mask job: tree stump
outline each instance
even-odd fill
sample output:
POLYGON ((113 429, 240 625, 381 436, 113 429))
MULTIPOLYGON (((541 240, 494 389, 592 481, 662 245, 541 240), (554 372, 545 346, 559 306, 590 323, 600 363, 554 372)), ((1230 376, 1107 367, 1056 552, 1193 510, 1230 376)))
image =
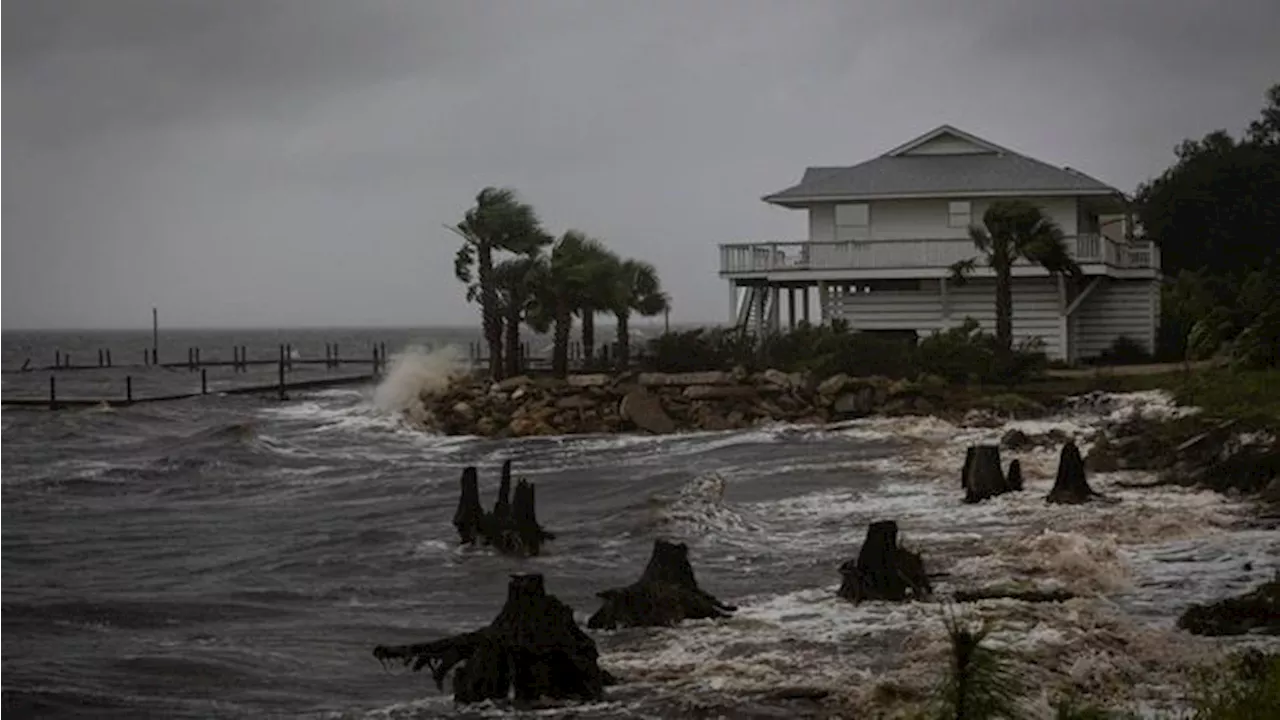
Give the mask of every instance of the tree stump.
POLYGON ((965 503, 974 503, 1009 492, 1016 489, 1010 486, 1004 474, 998 445, 980 445, 968 447, 962 475, 962 486, 965 491, 965 503))
POLYGON ((1006 483, 1011 491, 1021 491, 1024 487, 1024 481, 1021 470, 1020 462, 1017 458, 1010 462, 1007 474, 1006 483))
POLYGON ((458 531, 462 544, 472 544, 479 540, 503 553, 518 556, 538 556, 544 542, 554 539, 555 535, 542 528, 537 521, 534 485, 523 479, 518 482, 511 498, 511 462, 504 462, 498 496, 492 512, 486 514, 480 505, 476 467, 464 468, 461 480, 461 496, 453 522, 458 531))
POLYGON ((932 590, 921 556, 897 546, 898 528, 895 521, 876 521, 868 527, 866 538, 856 559, 845 562, 839 570, 843 580, 837 595, 855 603, 865 600, 882 600, 901 601, 911 597, 918 599, 931 594, 932 590))
POLYGON ((443 683, 450 670, 457 667, 453 680, 454 700, 463 703, 508 699, 512 693, 517 703, 529 703, 545 698, 556 700, 600 700, 605 686, 615 680, 598 666, 598 653, 594 641, 575 624, 572 609, 557 598, 546 593, 542 574, 511 575, 507 599, 500 613, 487 628, 422 644, 374 647, 373 655, 381 662, 399 661, 416 671, 429 666, 438 689, 443 690, 443 683))
POLYGON ((1046 502, 1058 504, 1081 504, 1102 496, 1094 491, 1087 483, 1084 461, 1075 443, 1069 440, 1062 449, 1054 486, 1046 498, 1046 502))
POLYGON ((602 607, 588 620, 588 627, 594 629, 612 629, 620 627, 672 626, 685 619, 716 619, 728 616, 736 607, 723 603, 699 587, 688 559, 688 549, 685 543, 673 543, 661 539, 655 540, 651 557, 640 579, 629 586, 601 591, 596 595, 603 600, 602 607))
POLYGON ((461 486, 460 500, 453 519, 453 524, 457 530, 463 544, 471 544, 481 535, 487 523, 487 518, 480 504, 478 486, 478 472, 474 466, 468 466, 463 470, 460 482, 461 486))

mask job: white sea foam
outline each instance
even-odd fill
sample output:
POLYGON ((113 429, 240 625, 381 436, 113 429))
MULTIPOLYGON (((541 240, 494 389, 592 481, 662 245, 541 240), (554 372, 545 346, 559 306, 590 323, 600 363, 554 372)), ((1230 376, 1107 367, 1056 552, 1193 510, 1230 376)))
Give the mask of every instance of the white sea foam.
POLYGON ((460 349, 454 346, 447 346, 429 351, 419 346, 411 346, 393 355, 389 371, 374 393, 373 401, 375 406, 389 413, 408 413, 410 417, 421 416, 422 410, 421 395, 442 391, 455 379, 465 373, 467 369, 460 349))

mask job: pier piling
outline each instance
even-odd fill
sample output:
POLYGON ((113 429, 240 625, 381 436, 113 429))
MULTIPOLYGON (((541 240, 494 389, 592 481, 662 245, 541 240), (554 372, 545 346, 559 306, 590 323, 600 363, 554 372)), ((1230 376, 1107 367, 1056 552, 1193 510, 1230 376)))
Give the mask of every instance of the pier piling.
POLYGON ((201 367, 201 395, 208 395, 207 376, 207 369, 201 367))
POLYGON ((56 377, 50 374, 49 381, 49 406, 51 410, 57 410, 56 393, 56 377))
POLYGON ((125 380, 126 382, 126 403, 132 404, 133 400, 132 376, 126 376, 125 380))

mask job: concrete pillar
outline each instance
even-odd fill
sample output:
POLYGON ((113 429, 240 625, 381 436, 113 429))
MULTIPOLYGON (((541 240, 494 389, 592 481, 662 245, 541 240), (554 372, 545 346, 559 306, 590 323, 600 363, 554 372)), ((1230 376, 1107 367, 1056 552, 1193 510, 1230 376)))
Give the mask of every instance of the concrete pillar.
POLYGON ((738 292, 738 288, 735 280, 728 279, 730 303, 729 304, 730 315, 729 320, 731 326, 736 326, 739 319, 738 292))

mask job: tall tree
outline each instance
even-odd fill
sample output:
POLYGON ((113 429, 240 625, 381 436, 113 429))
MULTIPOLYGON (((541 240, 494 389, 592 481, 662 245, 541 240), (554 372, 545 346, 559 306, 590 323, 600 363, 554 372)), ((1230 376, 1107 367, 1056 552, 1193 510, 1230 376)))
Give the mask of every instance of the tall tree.
POLYGON ((503 314, 505 376, 512 377, 522 373, 520 324, 528 318, 539 279, 545 276, 546 257, 538 253, 508 258, 498 263, 493 270, 503 314))
POLYGON ((533 309, 529 316, 531 327, 540 332, 553 331, 552 367, 555 374, 562 377, 568 373, 568 347, 574 313, 580 310, 589 289, 595 267, 608 252, 600 242, 577 230, 569 230, 552 246, 547 263, 534 280, 533 309))
POLYGON ((1164 273, 1174 276, 1185 270, 1201 270, 1239 282, 1249 271, 1280 253, 1280 84, 1267 91, 1267 105, 1239 141, 1221 129, 1196 140, 1186 140, 1176 148, 1176 163, 1155 179, 1139 187, 1136 198, 1137 214, 1146 234, 1160 246, 1164 273))
POLYGON ((588 249, 584 267, 585 285, 577 312, 581 319, 581 336, 583 348, 583 358, 587 366, 594 365, 595 345, 595 315, 608 309, 615 291, 614 285, 621 261, 615 253, 600 245, 588 249))
POLYGON ((990 267, 995 275, 996 340, 1002 349, 1007 350, 1012 346, 1012 268, 1021 259, 1037 264, 1055 274, 1081 275, 1081 270, 1069 254, 1062 231, 1038 206, 1020 199, 993 202, 984 213, 982 226, 970 226, 969 233, 975 247, 982 255, 955 263, 951 268, 952 278, 962 285, 980 262, 990 267))
POLYGON ((519 200, 515 191, 507 188, 485 187, 477 196, 475 206, 467 211, 462 222, 448 228, 464 240, 455 257, 455 275, 467 288, 467 301, 479 301, 482 313, 482 331, 489 350, 489 372, 494 379, 501 379, 504 371, 502 340, 502 310, 494 277, 494 255, 503 251, 529 255, 549 241, 533 208, 519 200))
POLYGON ((612 285, 613 295, 608 307, 614 313, 617 324, 617 360, 619 369, 625 370, 629 364, 630 346, 629 321, 633 313, 648 317, 655 316, 669 310, 670 299, 662 290, 656 269, 649 263, 628 258, 617 265, 612 285))

